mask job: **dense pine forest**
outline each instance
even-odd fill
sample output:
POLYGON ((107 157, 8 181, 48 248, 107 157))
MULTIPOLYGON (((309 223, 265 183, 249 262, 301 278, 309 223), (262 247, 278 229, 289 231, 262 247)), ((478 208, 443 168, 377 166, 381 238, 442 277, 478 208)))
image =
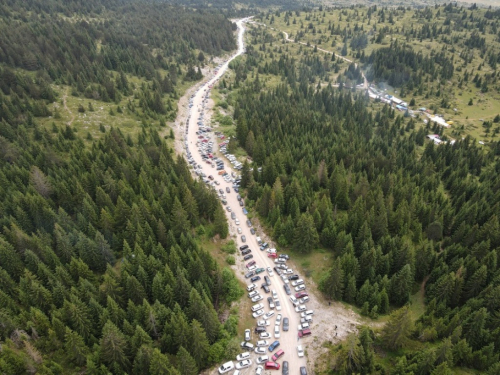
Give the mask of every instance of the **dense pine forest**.
POLYGON ((335 69, 336 59, 324 58, 316 49, 299 47, 284 43, 280 37, 255 24, 249 34, 250 44, 246 58, 233 66, 236 74, 229 99, 233 105, 238 143, 252 159, 243 169, 242 183, 247 189, 248 204, 253 205, 280 248, 306 254, 320 250, 331 252, 333 259, 328 271, 322 275, 319 286, 326 297, 352 304, 363 314, 374 319, 390 314, 385 328, 378 333, 365 328, 358 337, 353 336, 339 346, 333 346, 327 359, 330 373, 354 374, 452 374, 460 367, 496 375, 499 370, 500 326, 499 322, 500 294, 498 252, 500 247, 499 198, 500 145, 493 141, 486 150, 469 136, 452 144, 437 145, 425 139, 427 134, 440 131, 436 125, 425 124, 386 105, 372 103, 362 91, 356 93, 317 79, 326 71, 335 69), (421 288, 425 291, 425 308, 415 320, 409 298, 421 288))
POLYGON ((235 48, 232 24, 219 14, 197 12, 165 4, 129 1, 33 1, 3 1, 0 8, 0 374, 195 374, 232 354, 238 319, 225 311, 242 293, 231 270, 221 268, 200 243, 200 236, 227 236, 227 221, 215 194, 193 179, 183 158, 173 158, 172 151, 148 121, 138 125, 137 136, 126 135, 111 123, 102 124, 100 139, 84 138, 81 127, 62 124, 50 108, 51 103, 60 100, 55 85, 69 86, 72 97, 89 99, 89 106, 119 102, 120 97, 134 95, 145 119, 169 114, 166 103, 181 81, 199 80, 200 57, 217 55, 235 48), (54 115, 54 123, 48 126, 42 121, 54 115), (144 83, 138 87, 131 81, 144 83), (222 324, 219 314, 226 316, 222 324))

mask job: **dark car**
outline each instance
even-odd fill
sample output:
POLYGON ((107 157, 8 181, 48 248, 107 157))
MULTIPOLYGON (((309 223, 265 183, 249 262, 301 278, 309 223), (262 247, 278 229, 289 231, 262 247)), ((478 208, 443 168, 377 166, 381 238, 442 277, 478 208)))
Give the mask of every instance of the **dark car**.
POLYGON ((250 271, 252 272, 249 272, 245 274, 245 278, 249 278, 255 275, 254 271, 250 271))
POLYGON ((266 328, 264 327, 259 326, 255 328, 254 332, 259 334, 265 332, 266 332, 266 328))
POLYGON ((243 201, 241 200, 240 199, 239 204, 242 208, 244 205, 243 201))
POLYGON ((282 375, 289 375, 289 366, 288 361, 283 361, 282 368, 282 375))
POLYGON ((285 317, 284 319, 283 317, 283 331, 288 331, 289 329, 289 319, 285 317))
POLYGON ((264 283, 261 288, 264 289, 265 293, 269 293, 270 291, 270 290, 269 286, 264 283))
POLYGON ((256 233, 254 228, 251 228, 250 231, 251 234, 254 235, 256 234, 254 233, 256 233))
POLYGON ((289 286, 287 285, 289 284, 284 284, 284 288, 287 295, 290 295, 291 294, 291 290, 289 286))
POLYGON ((291 275, 293 276, 289 276, 288 279, 291 280, 297 280, 299 279, 299 275, 291 275))
POLYGON ((245 261, 253 258, 253 255, 251 254, 247 254, 249 255, 245 255, 243 259, 245 260, 245 261))
POLYGON ((307 372, 306 367, 302 366, 301 368, 300 366, 300 375, 307 375, 307 372))
POLYGON ((249 268, 257 263, 254 261, 252 261, 250 262, 245 266, 248 268, 249 268))
POLYGON ((280 254, 279 256, 280 258, 284 258, 288 260, 289 259, 289 255, 285 254, 280 254))
POLYGON ((251 249, 245 249, 247 250, 243 250, 241 254, 244 255, 251 253, 251 249))
POLYGON ((251 282, 254 282, 259 280, 262 278, 259 276, 255 276, 251 278, 251 282))
POLYGON ((247 245, 243 245, 238 248, 242 251, 247 249, 250 247, 247 245))
POLYGON ((226 187, 226 192, 229 193, 230 193, 230 188, 228 187, 226 187))
POLYGON ((252 227, 252 224, 250 220, 247 220, 246 223, 248 227, 252 227))
POLYGON ((268 276, 264 276, 264 279, 267 285, 271 285, 271 281, 269 277, 268 276))

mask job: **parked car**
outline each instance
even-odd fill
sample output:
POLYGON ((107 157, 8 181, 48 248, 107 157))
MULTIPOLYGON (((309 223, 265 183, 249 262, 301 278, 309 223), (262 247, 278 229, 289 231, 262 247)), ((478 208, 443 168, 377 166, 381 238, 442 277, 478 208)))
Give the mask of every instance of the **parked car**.
POLYGON ((259 280, 262 278, 259 276, 255 276, 251 278, 251 281, 254 282, 259 280))
POLYGON ((274 330, 274 337, 276 338, 280 338, 280 327, 279 325, 275 325, 274 330))
POLYGON ((256 304, 251 307, 252 312, 254 312, 264 308, 264 305, 261 303, 257 304, 256 304))
POLYGON ((298 280, 299 279, 299 275, 291 275, 293 276, 288 276, 288 279, 292 281, 294 280, 298 280))
POLYGON ((251 342, 248 342, 244 341, 240 343, 241 348, 246 349, 253 350, 254 346, 251 342))
POLYGON ((300 368, 300 375, 307 375, 307 372, 306 367, 302 366, 300 368))
POLYGON ((277 254, 275 253, 268 253, 268 257, 271 258, 277 258, 277 254))
POLYGON ((298 357, 304 357, 304 351, 302 345, 298 345, 297 348, 298 357))
POLYGON ((277 326, 281 325, 282 317, 282 315, 281 314, 277 314, 275 321, 275 325, 279 325, 277 326))
POLYGON ((270 324, 269 320, 260 320, 257 322, 257 326, 263 327, 265 326, 269 326, 270 324))
POLYGON ((250 262, 245 266, 248 268, 256 264, 256 261, 252 261, 250 262))
POLYGON ((309 301, 309 297, 307 296, 304 297, 300 299, 300 303, 305 303, 309 301))
POLYGON ((251 366, 252 362, 252 360, 248 359, 246 360, 241 361, 236 364, 236 369, 243 369, 248 367, 251 366))
POLYGON ((293 289, 297 292, 300 291, 305 290, 305 288, 306 288, 304 284, 302 284, 297 286, 293 289))
POLYGON ((268 312, 268 313, 264 315, 264 319, 267 319, 265 320, 272 318, 270 317, 274 316, 274 311, 272 311, 268 312))
POLYGON ((264 310, 259 310, 255 312, 251 315, 255 318, 262 316, 264 314, 264 310))
POLYGON ((283 320, 283 331, 288 331, 289 329, 289 319, 285 317, 283 320))
POLYGON ((270 276, 264 276, 264 279, 267 285, 271 285, 271 281, 269 277, 270 276))
POLYGON ((295 294, 296 299, 297 298, 301 298, 309 295, 308 294, 307 292, 299 292, 295 294))
POLYGON ((245 249, 247 250, 243 250, 241 254, 243 255, 247 255, 247 254, 251 253, 251 249, 245 249))
POLYGON ((238 354, 236 358, 237 361, 241 361, 247 359, 251 358, 250 357, 250 352, 244 352, 239 354, 238 354))
POLYGON ((263 347, 256 347, 254 351, 257 354, 265 354, 266 352, 266 348, 264 347, 262 346, 268 346, 266 345, 261 346, 263 347))
POLYGON ((265 369, 275 370, 279 370, 280 366, 280 364, 273 362, 270 361, 265 363, 265 369))
POLYGON ((284 288, 287 295, 290 295, 291 294, 291 290, 289 286, 290 285, 284 284, 284 288))
POLYGON ((303 279, 299 279, 291 282, 292 286, 295 286, 293 287, 298 286, 304 284, 304 280, 303 279))
POLYGON ((281 349, 275 353, 272 357, 272 360, 276 362, 278 359, 282 357, 285 353, 283 350, 284 349, 281 349))
POLYGON ((247 254, 249 255, 245 255, 243 259, 245 260, 245 261, 253 258, 253 255, 251 254, 247 254))
POLYGON ((276 300, 275 303, 275 307, 277 311, 281 311, 282 309, 281 304, 279 300, 276 300))
POLYGON ((230 371, 234 369, 234 363, 231 361, 229 361, 220 366, 218 370, 219 374, 223 374, 230 371))
POLYGON ((258 341, 257 342, 257 347, 265 347, 269 345, 269 341, 265 340, 260 340, 258 341))
POLYGON ((241 236, 241 241, 244 242, 246 242, 246 236, 244 235, 241 236))
POLYGON ((259 334, 266 331, 266 328, 262 326, 257 326, 256 328, 255 326, 254 332, 257 334, 259 334))
POLYGON ((267 299, 269 306, 270 309, 274 309, 275 307, 274 301, 272 297, 268 297, 267 299))
POLYGON ((275 341, 270 345, 268 349, 270 351, 268 352, 273 352, 280 344, 280 342, 276 340, 277 341, 275 341))
POLYGON ((252 302, 257 302, 262 300, 264 298, 259 294, 258 294, 253 297, 251 299, 252 302))
POLYGON ((310 335, 311 335, 311 330, 309 329, 303 329, 298 332, 298 336, 300 337, 304 337, 310 335))
POLYGON ((269 356, 265 355, 261 356, 259 356, 256 360, 257 363, 260 364, 267 362, 269 360, 269 356))
POLYGON ((263 332, 259 334, 259 338, 262 339, 269 339, 271 338, 271 334, 267 332, 263 332))
POLYGON ((263 290, 264 288, 264 292, 266 293, 269 293, 270 291, 269 286, 264 283, 263 283, 261 287, 263 290))
POLYGON ((247 286, 247 291, 251 292, 252 291, 258 286, 255 284, 251 284, 247 286))
POLYGON ((299 312, 306 311, 307 307, 304 305, 300 305, 296 307, 295 310, 297 312, 299 312))
POLYGON ((263 371, 263 366, 260 366, 260 365, 256 367, 255 375, 262 375, 263 371))
POLYGON ((267 271, 270 277, 273 277, 274 275, 274 273, 271 267, 267 267, 267 271))
POLYGON ((247 245, 243 245, 238 248, 242 251, 249 248, 249 246, 247 245))
POLYGON ((289 365, 288 361, 283 361, 282 368, 282 375, 289 375, 289 365))
POLYGON ((253 276, 254 276, 255 273, 252 271, 249 272, 245 274, 245 278, 249 278, 253 276))
POLYGON ((257 275, 258 274, 265 271, 265 269, 261 267, 259 269, 258 267, 255 271, 257 275))

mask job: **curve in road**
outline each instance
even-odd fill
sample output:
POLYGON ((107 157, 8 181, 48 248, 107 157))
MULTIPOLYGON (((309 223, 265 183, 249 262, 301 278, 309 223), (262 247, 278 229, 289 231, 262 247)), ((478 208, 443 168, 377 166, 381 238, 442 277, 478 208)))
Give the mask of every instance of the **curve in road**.
MULTIPOLYGON (((267 257, 267 252, 260 250, 255 236, 251 234, 250 229, 246 224, 247 217, 243 214, 237 198, 237 194, 231 187, 230 183, 226 182, 217 172, 214 167, 203 160, 196 146, 199 139, 197 134, 198 122, 206 123, 205 104, 208 98, 211 86, 218 81, 226 71, 230 62, 245 51, 243 39, 245 28, 244 24, 251 18, 245 18, 237 21, 238 31, 238 51, 221 65, 215 75, 198 89, 192 96, 190 100, 190 107, 185 132, 184 145, 186 153, 194 159, 195 164, 202 166, 200 170, 207 175, 212 175, 224 192, 228 186, 230 190, 226 197, 228 204, 235 212, 241 224, 242 233, 237 239, 237 246, 248 245, 252 251, 253 257, 259 267, 274 267, 273 259, 267 257), (246 235, 246 243, 242 242, 241 235, 246 235)), ((281 330, 280 344, 279 349, 284 349, 285 355, 277 361, 281 364, 285 359, 289 364, 291 374, 298 374, 300 366, 306 366, 306 358, 297 356, 298 334, 298 326, 300 322, 300 315, 296 313, 292 304, 284 289, 282 280, 276 273, 271 279, 271 289, 276 291, 282 307, 282 311, 276 311, 271 320, 271 324, 268 328, 272 338, 267 341, 275 342, 274 333, 275 319, 278 312, 284 317, 289 318, 290 327, 288 333, 281 330)), ((241 374, 253 372, 257 365, 256 361, 257 355, 252 351, 252 366, 244 370, 241 374)), ((242 274, 246 269, 244 264, 239 260, 238 265, 238 277, 242 278, 242 274)), ((262 291, 264 299, 259 302, 264 304, 265 310, 269 311, 266 299, 271 294, 266 294, 262 291)), ((232 223, 230 213, 226 210, 227 219, 232 223)), ((226 171, 231 172, 226 160, 226 171)), ((271 357, 272 353, 267 350, 266 354, 271 357)), ((212 138, 215 147, 217 145, 216 140, 212 138)), ((267 271, 260 276, 268 275, 267 271)), ((256 338, 252 341, 255 345, 256 338)), ((248 327, 253 331, 253 327, 248 327)))

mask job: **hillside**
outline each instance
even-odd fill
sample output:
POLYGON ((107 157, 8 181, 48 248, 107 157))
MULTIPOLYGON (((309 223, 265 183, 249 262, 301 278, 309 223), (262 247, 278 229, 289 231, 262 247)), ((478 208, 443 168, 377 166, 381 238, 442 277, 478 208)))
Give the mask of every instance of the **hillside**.
MULTIPOLYGON (((323 361, 315 362, 317 373, 376 374, 399 373, 446 374, 461 372, 497 373, 499 338, 497 314, 500 288, 497 260, 500 243, 498 185, 499 145, 494 137, 486 148, 469 135, 452 143, 436 145, 425 136, 440 129, 368 97, 362 89, 358 91, 335 85, 337 80, 356 79, 356 68, 349 69, 350 63, 322 51, 313 44, 285 43, 277 21, 292 24, 297 13, 272 13, 256 18, 248 37, 247 55, 232 65, 233 75, 218 86, 218 111, 232 114, 234 124, 214 121, 227 134, 234 132, 238 140, 228 145, 244 164, 241 185, 246 187, 246 204, 254 209, 281 251, 290 252, 302 262, 299 270, 318 282, 325 297, 354 305, 361 314, 387 324, 385 329, 360 328, 361 334, 340 343, 334 338, 317 336, 329 350, 323 361)), ((322 49, 329 50, 334 37, 327 34, 329 21, 322 22, 323 12, 299 15, 321 24, 322 49)), ((366 9, 330 10, 343 18, 366 9)), ((425 66, 419 71, 430 85, 437 84, 425 66)), ((388 17, 392 10, 377 9, 388 17)), ((432 64, 439 66, 439 60, 434 55, 432 64)), ((445 6, 431 11, 444 13, 445 6)), ((301 37, 305 42, 314 28, 310 32, 301 37)), ((445 95, 455 95, 448 87, 445 95)), ((484 63, 482 74, 489 75, 484 63)), ((434 74, 445 74, 441 67, 434 74)), ((374 57, 381 47, 372 49, 374 57)))
POLYGON ((10 374, 196 374, 233 353, 238 319, 227 307, 243 293, 229 268, 222 268, 201 244, 201 238, 227 235, 227 223, 216 195, 193 178, 183 158, 177 158, 158 132, 175 114, 176 97, 201 77, 200 70, 208 59, 234 49, 233 25, 221 16, 153 2, 119 1, 11 1, 0 3, 0 374, 10 374))

